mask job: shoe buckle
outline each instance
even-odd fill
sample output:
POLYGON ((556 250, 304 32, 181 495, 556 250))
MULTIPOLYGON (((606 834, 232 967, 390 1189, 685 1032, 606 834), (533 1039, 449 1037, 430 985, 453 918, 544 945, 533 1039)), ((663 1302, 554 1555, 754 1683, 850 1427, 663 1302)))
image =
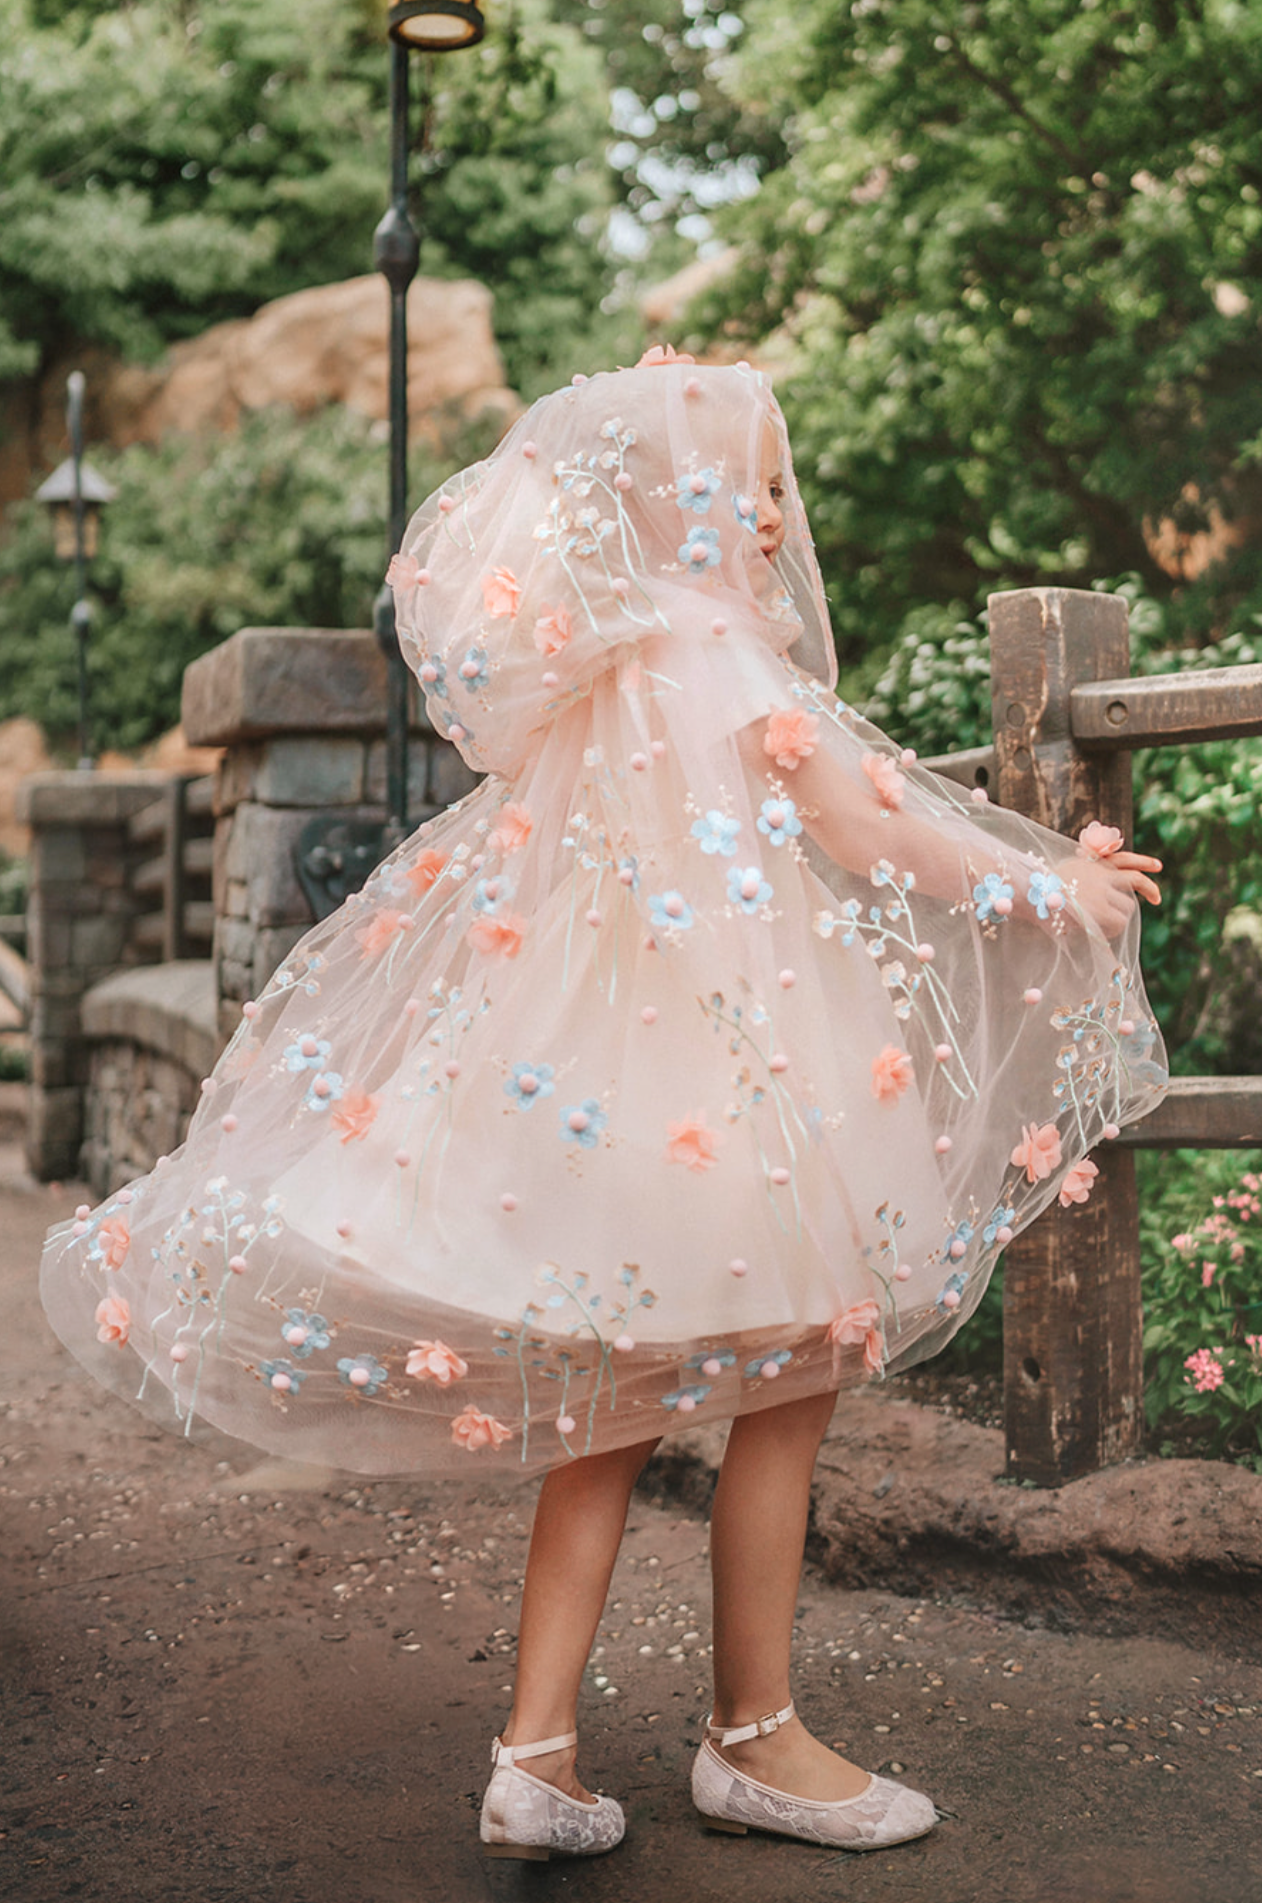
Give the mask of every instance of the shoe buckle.
POLYGON ((759 1718, 756 1722, 756 1732, 759 1737, 764 1737, 773 1733, 780 1727, 780 1719, 778 1713, 771 1713, 759 1718))

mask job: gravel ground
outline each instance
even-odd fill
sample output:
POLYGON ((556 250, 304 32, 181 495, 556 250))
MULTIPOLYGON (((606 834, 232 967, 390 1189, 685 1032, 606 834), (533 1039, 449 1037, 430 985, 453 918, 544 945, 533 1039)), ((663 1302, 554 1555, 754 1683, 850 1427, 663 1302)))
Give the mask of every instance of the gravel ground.
POLYGON ((0 1896, 25 1902, 250 1903, 257 1898, 439 1903, 565 1894, 598 1903, 727 1903, 846 1896, 871 1903, 1256 1903, 1262 1890, 1262 1667, 1197 1640, 1049 1632, 952 1599, 840 1590, 808 1568, 799 1606, 798 1697, 808 1722, 859 1760, 930 1790, 947 1816, 928 1840, 869 1857, 844 1856, 767 1837, 711 1838, 695 1825, 686 1780, 708 1694, 708 1603, 705 1524, 671 1504, 638 1499, 584 1694, 582 1767, 627 1804, 629 1840, 610 1857, 579 1865, 483 1864, 475 1839, 490 1733, 505 1713, 531 1499, 528 1489, 463 1497, 448 1486, 327 1482, 266 1463, 232 1442, 186 1448, 89 1384, 47 1334, 33 1289, 38 1237, 80 1194, 32 1186, 14 1150, 0 1151, 0 1276, 6 1295, 0 1435, 0 1606, 3 1620, 0 1896))

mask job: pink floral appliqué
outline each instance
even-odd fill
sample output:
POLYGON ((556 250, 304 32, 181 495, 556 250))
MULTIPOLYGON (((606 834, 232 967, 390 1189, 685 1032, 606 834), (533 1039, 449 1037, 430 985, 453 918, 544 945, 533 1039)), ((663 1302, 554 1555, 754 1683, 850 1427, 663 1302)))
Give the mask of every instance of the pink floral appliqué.
POLYGON ((432 888, 448 864, 448 856, 433 848, 424 848, 407 868, 404 876, 418 897, 422 896, 432 888))
POLYGON ((896 1103, 914 1080, 914 1062, 910 1053, 892 1045, 886 1045, 871 1063, 871 1085, 873 1093, 880 1102, 896 1103))
POLYGON ((406 1374, 420 1380, 432 1380, 444 1387, 465 1377, 469 1371, 467 1362, 440 1340, 417 1340, 409 1351, 406 1366, 406 1374))
POLYGON ((1124 836, 1118 828, 1105 825, 1097 821, 1091 821, 1078 835, 1079 850, 1085 855, 1098 860, 1106 859, 1121 850, 1124 843, 1124 836))
POLYGON ((336 1104, 332 1114, 332 1122, 341 1132, 340 1141, 343 1145, 365 1138, 377 1117, 380 1099, 359 1088, 349 1089, 336 1104))
POLYGON ((706 1126, 703 1114, 667 1125, 666 1161, 683 1165, 694 1172, 704 1172, 717 1163, 718 1136, 706 1126))
POLYGON ((568 644, 572 635, 572 623, 568 609, 562 604, 536 620, 533 633, 534 644, 542 656, 551 657, 561 652, 568 644))
POLYGON ((119 1215, 103 1219, 98 1232, 98 1238, 102 1246, 105 1269, 116 1270, 121 1267, 129 1250, 131 1238, 126 1220, 119 1215))
POLYGON ((421 569, 415 557, 409 553, 398 552, 393 556, 387 569, 386 580, 392 590, 414 589, 417 585, 421 569))
POLYGON ((1061 1141, 1056 1126, 1050 1124, 1022 1126, 1022 1141, 1012 1151, 1010 1160, 1013 1166, 1024 1168, 1028 1182, 1032 1184, 1047 1179, 1060 1164, 1062 1153, 1061 1141))
POLYGON ((512 1430, 499 1421, 469 1405, 452 1421, 452 1439, 471 1453, 488 1446, 497 1449, 512 1436, 512 1430))
POLYGON ((896 808, 901 806, 907 779, 888 756, 868 752, 861 759, 861 768, 872 783, 875 792, 884 806, 896 808))
POLYGON ((656 344, 647 349, 638 361, 636 367, 656 367, 673 363, 695 364, 697 360, 691 354, 678 352, 669 344, 656 344))
POLYGON ((379 956, 388 947, 404 925, 406 919, 410 925, 410 914, 389 909, 383 909, 374 916, 368 925, 355 934, 362 948, 361 958, 365 960, 379 956))
POLYGON ((827 1338, 836 1350, 843 1346, 863 1344, 864 1364, 870 1374, 881 1371, 884 1359, 884 1344, 879 1326, 880 1308, 876 1300, 868 1299, 854 1305, 835 1318, 827 1330, 827 1338))
POLYGON ((97 1324, 97 1339, 101 1342, 123 1346, 129 1338, 131 1316, 128 1302, 121 1296, 110 1295, 104 1298, 96 1308, 94 1318, 97 1324))
POLYGON ((476 950, 487 956, 496 956, 508 959, 516 958, 522 947, 526 925, 525 919, 517 913, 487 914, 478 917, 467 932, 467 942, 476 950))
POLYGON ((1059 1192, 1059 1202, 1061 1206, 1067 1208, 1075 1204, 1083 1204, 1088 1200, 1096 1178, 1099 1173, 1097 1165, 1089 1159, 1085 1159, 1069 1170, 1062 1183, 1059 1192))
POLYGON ((510 802, 501 808, 495 828, 490 835, 488 843, 493 851, 506 855, 524 848, 531 834, 533 822, 529 809, 523 804, 510 802))
POLYGON ((818 739, 819 716, 795 708, 778 710, 770 715, 763 745, 764 752, 773 758, 778 765, 787 770, 795 770, 801 762, 814 752, 818 739))
POLYGON ((482 583, 484 605, 488 615, 495 618, 516 616, 522 595, 521 585, 511 570, 502 566, 496 568, 491 575, 484 577, 482 583))

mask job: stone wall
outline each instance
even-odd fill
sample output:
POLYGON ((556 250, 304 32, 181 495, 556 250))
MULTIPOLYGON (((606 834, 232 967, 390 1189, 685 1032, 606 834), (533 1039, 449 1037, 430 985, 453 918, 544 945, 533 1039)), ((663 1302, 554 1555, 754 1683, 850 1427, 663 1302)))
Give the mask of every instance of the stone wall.
POLYGON ((90 1041, 80 1171, 99 1197, 105 1197, 125 1183, 152 1169, 158 1158, 179 1146, 199 1097, 201 1081, 213 1065, 219 1046, 212 964, 204 960, 186 960, 122 971, 94 986, 83 1000, 83 1029, 90 1041))
MULTIPOLYGON (((215 788, 215 960, 219 1032, 225 1040, 237 1026, 242 1002, 256 994, 316 917, 298 874, 297 847, 308 821, 380 822, 384 814, 386 662, 368 631, 244 629, 185 671, 183 729, 191 742, 225 748, 215 788)), ((418 705, 413 708, 409 749, 409 822, 413 826, 467 792, 476 780, 449 741, 435 736, 418 705)))

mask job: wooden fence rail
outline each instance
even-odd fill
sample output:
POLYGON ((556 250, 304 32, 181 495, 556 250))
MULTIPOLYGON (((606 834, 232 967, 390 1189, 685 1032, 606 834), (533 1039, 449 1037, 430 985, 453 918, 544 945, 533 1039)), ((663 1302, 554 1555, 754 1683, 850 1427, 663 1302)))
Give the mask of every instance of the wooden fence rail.
MULTIPOLYGON (((1262 1142, 1262 1078, 1178 1078, 1156 1111, 1098 1152, 1100 1172, 1089 1204, 1066 1212, 1054 1206, 1004 1252, 1004 1398, 1007 1472, 1015 1478, 1053 1486, 1137 1451, 1143 1435, 1140 1260, 1133 1150, 1140 1146, 1236 1147, 1262 1142)), ((1072 837, 1091 819, 1132 831, 1131 748, 1262 734, 1262 665, 1130 679, 1128 609, 1122 598, 1075 590, 1035 589, 993 595, 989 602, 994 745, 924 762, 966 785, 985 785, 998 802, 1072 837)))

